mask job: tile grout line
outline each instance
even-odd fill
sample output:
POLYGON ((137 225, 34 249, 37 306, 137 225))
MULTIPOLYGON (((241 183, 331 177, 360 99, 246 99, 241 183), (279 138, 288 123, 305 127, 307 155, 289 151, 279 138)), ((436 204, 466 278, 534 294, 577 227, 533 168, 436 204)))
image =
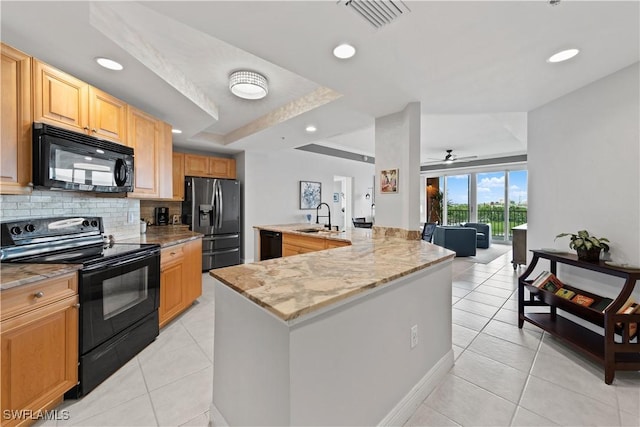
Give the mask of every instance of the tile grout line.
POLYGON ((142 375, 143 380, 145 387, 147 391, 147 396, 151 404, 152 409, 156 423, 157 426, 160 426, 159 420, 157 415, 155 406, 150 394, 151 392, 149 388, 145 374, 143 368, 142 370, 142 365, 138 356, 135 357, 142 375))

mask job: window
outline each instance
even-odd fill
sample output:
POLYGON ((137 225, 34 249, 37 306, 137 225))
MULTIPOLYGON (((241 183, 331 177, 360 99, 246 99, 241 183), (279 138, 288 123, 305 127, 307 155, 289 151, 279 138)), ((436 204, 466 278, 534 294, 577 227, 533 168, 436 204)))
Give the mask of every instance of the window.
POLYGON ((473 172, 469 174, 458 174, 426 178, 426 218, 431 222, 439 222, 443 224, 454 225, 466 222, 477 222, 491 224, 492 240, 497 241, 510 241, 512 237, 512 228, 527 222, 527 178, 528 174, 526 170, 501 170, 485 172, 473 172), (438 192, 442 193, 442 204, 438 203, 438 192))

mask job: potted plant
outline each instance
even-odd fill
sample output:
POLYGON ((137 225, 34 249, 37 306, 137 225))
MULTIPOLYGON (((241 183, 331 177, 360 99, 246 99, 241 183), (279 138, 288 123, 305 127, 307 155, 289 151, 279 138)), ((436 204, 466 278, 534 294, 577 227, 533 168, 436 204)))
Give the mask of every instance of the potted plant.
POLYGON ((587 230, 580 230, 577 234, 571 233, 564 233, 558 234, 554 240, 561 237, 570 236, 570 240, 569 247, 577 251, 578 258, 587 261, 599 261, 600 253, 603 249, 605 252, 609 252, 608 238, 598 238, 594 236, 591 236, 587 230))

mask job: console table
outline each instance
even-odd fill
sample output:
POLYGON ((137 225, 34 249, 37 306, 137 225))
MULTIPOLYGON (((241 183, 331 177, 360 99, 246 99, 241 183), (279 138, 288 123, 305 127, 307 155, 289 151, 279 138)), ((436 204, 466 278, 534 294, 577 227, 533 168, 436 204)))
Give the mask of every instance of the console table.
MULTIPOLYGON (((605 383, 612 384, 616 370, 640 370, 640 340, 636 334, 631 333, 631 324, 640 324, 640 313, 628 314, 616 314, 629 298, 640 278, 640 270, 613 267, 602 262, 588 262, 580 260, 573 254, 559 254, 546 252, 542 250, 533 250, 533 259, 526 271, 520 276, 518 286, 518 304, 519 320, 518 325, 521 329, 525 321, 533 324, 556 337, 604 366, 605 372, 605 383), (602 311, 578 304, 532 285, 533 279, 528 278, 541 258, 549 261, 551 273, 557 274, 557 263, 563 264, 596 272, 605 275, 614 276, 624 279, 624 283, 612 302, 602 311), (604 328, 604 335, 597 333, 558 314, 557 308, 604 328), (550 311, 543 313, 526 313, 525 308, 530 306, 548 306, 550 311), (525 298, 525 290, 529 291, 528 298, 525 298)), ((594 299, 595 303, 605 297, 579 289, 573 285, 565 284, 565 288, 594 299)))
POLYGON ((512 251, 513 255, 512 262, 514 270, 516 270, 519 265, 526 265, 527 257, 527 246, 526 242, 527 236, 527 224, 523 224, 512 228, 513 239, 512 242, 512 251))

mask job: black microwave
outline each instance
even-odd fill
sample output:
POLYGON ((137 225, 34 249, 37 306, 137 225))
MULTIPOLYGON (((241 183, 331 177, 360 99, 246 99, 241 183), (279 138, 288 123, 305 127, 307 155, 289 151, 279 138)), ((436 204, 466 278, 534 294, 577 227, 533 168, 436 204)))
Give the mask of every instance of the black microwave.
POLYGON ((134 175, 134 150, 130 147, 103 140, 41 123, 33 123, 33 181, 34 187, 39 188, 113 193, 133 191, 134 175))

